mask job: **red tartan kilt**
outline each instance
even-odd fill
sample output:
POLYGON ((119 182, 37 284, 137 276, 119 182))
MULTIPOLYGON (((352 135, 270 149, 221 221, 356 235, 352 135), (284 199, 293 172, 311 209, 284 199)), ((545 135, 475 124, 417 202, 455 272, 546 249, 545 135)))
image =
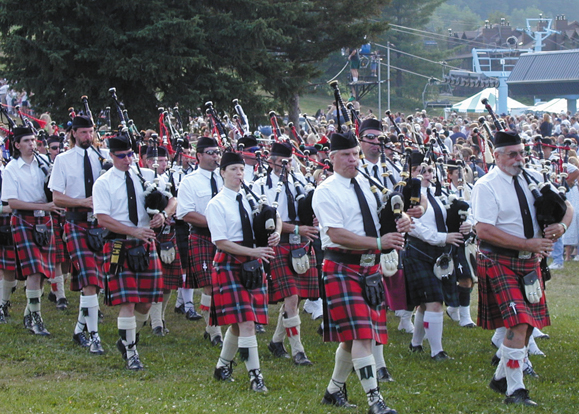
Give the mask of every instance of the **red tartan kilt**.
MULTIPOLYGON (((290 249, 293 250, 306 246, 307 243, 295 244, 284 243, 274 247, 275 257, 270 262, 270 268, 272 279, 269 285, 269 303, 274 304, 282 301, 287 297, 295 295, 302 299, 309 299, 316 300, 319 296, 319 283, 317 273, 315 252, 312 248, 309 254, 310 269, 303 274, 297 274, 292 271, 289 265, 290 257, 290 249)), ((310 247, 306 247, 307 252, 310 247)))
POLYGON ((56 263, 64 263, 70 260, 69 251, 68 253, 67 245, 64 241, 63 234, 64 234, 63 229, 65 222, 65 218, 59 214, 55 213, 51 213, 53 220, 53 228, 55 240, 56 258, 56 263))
POLYGON ((215 266, 212 271, 212 280, 213 289, 211 309, 212 323, 219 326, 248 321, 252 321, 262 324, 268 324, 267 287, 267 280, 263 272, 263 287, 251 290, 247 290, 241 283, 239 277, 241 264, 254 259, 246 256, 234 256, 218 250, 214 259, 215 266))
MULTIPOLYGON (((8 271, 16 271, 16 254, 14 246, 0 246, 0 269, 8 271)), ((10 226, 10 216, 8 215, 6 216, 0 216, 0 226, 10 226)))
MULTIPOLYGON (((104 246, 104 252, 105 259, 104 270, 106 275, 105 286, 105 304, 112 306, 119 305, 125 303, 150 303, 163 301, 163 280, 161 272, 161 267, 156 248, 155 242, 149 245, 149 266, 147 271, 136 274, 129 269, 126 262, 120 272, 116 275, 110 275, 110 264, 113 245, 113 241, 108 241, 104 246)), ((143 242, 139 240, 123 240, 123 246, 125 251, 142 244, 143 242)))
POLYGON ((173 262, 169 264, 167 264, 161 261, 161 265, 163 277, 164 290, 176 290, 179 288, 183 287, 183 274, 185 273, 182 267, 181 256, 177 244, 174 227, 168 234, 159 234, 157 238, 159 244, 167 242, 173 242, 175 253, 175 258, 173 262))
POLYGON ((535 270, 540 275, 539 261, 536 259, 522 260, 489 253, 485 253, 486 258, 479 254, 477 259, 479 280, 479 294, 478 325, 485 329, 493 330, 503 326, 510 328, 519 324, 527 324, 539 329, 550 325, 550 321, 542 278, 543 296, 540 302, 536 304, 530 304, 524 297, 524 293, 519 284, 519 278, 535 270), (512 309, 511 302, 515 305, 516 312, 512 309))
POLYGON ((367 305, 362 295, 362 289, 359 283, 359 275, 369 275, 379 271, 379 264, 371 267, 364 267, 357 265, 345 265, 324 259, 323 266, 323 277, 328 313, 328 326, 324 326, 324 341, 343 342, 352 340, 371 339, 381 344, 386 344, 388 339, 386 320, 386 308, 384 304, 373 309, 367 305))
POLYGON ((70 287, 71 291, 78 291, 87 286, 96 286, 100 288, 104 288, 104 275, 103 271, 104 261, 104 255, 102 252, 96 253, 89 249, 87 242, 87 229, 98 228, 98 225, 85 222, 73 222, 75 223, 67 222, 64 225, 64 231, 67 241, 67 251, 70 252, 71 270, 71 283, 70 287))
POLYGON ((187 278, 185 284, 185 288, 199 288, 212 285, 212 264, 216 251, 216 247, 211 241, 211 237, 195 234, 191 234, 189 237, 189 259, 190 265, 187 274, 187 278))
POLYGON ((19 280, 25 280, 30 275, 40 273, 45 277, 51 279, 55 277, 54 267, 56 258, 54 236, 52 230, 52 221, 49 213, 45 217, 35 218, 32 211, 24 211, 23 214, 13 215, 11 221, 14 242, 16 251, 17 267, 16 278, 19 280), (33 234, 33 224, 46 224, 50 231, 50 242, 48 246, 44 247, 39 247, 34 243, 33 234))

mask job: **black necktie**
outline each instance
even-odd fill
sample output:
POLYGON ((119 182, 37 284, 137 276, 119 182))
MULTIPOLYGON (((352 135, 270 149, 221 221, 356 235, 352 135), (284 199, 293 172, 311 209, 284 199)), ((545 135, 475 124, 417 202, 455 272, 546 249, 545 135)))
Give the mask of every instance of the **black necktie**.
POLYGON ((93 174, 88 152, 85 148, 84 159, 84 170, 85 192, 85 197, 87 198, 92 196, 92 190, 94 182, 93 174))
POLYGON ((428 188, 427 190, 427 196, 430 203, 434 211, 436 224, 438 232, 446 233, 447 231, 442 211, 436 199, 432 194, 428 188))
POLYGON ((131 222, 136 226, 138 225, 138 215, 137 208, 136 195, 133 181, 128 170, 125 172, 126 182, 126 186, 128 198, 128 203, 129 217, 131 222))
POLYGON ((513 179, 514 185, 518 200, 521 212, 523 222, 524 230, 524 234, 527 239, 531 239, 534 235, 533 226, 532 220, 527 201, 526 197, 523 190, 518 181, 518 176, 514 176, 513 179))
POLYGON ((377 238, 378 237, 374 221, 373 220, 368 203, 358 182, 353 177, 350 182, 353 184, 354 188, 360 207, 362 215, 363 221, 364 230, 367 236, 377 238))
POLYGON ((289 187, 289 181, 285 181, 285 190, 287 198, 288 214, 290 221, 293 222, 296 220, 297 213, 296 212, 295 204, 295 200, 293 195, 289 187))
POLYGON ((381 182, 380 176, 378 172, 378 165, 374 165, 373 167, 374 177, 379 181, 377 182, 381 182))
POLYGON ((213 172, 212 171, 210 180, 211 184, 212 196, 213 198, 218 192, 216 180, 213 172))
POLYGON ((253 240, 253 232, 251 226, 250 220, 247 212, 243 205, 243 196, 239 193, 236 197, 239 207, 239 211, 241 219, 242 228, 243 236, 243 246, 252 248, 254 243, 253 240))

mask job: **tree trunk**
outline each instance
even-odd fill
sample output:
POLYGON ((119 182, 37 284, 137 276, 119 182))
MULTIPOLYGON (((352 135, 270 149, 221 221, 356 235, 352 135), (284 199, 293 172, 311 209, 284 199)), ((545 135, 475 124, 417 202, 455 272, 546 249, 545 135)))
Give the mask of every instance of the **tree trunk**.
POLYGON ((288 109, 288 122, 292 122, 296 128, 298 132, 300 131, 299 116, 300 116, 299 109, 299 95, 296 93, 290 97, 288 104, 289 108, 288 109))

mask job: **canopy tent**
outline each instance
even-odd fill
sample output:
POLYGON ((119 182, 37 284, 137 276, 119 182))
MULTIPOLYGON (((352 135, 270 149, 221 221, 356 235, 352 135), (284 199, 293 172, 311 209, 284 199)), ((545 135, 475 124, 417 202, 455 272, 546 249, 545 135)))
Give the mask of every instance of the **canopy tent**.
POLYGON ((546 102, 540 102, 535 105, 526 109, 529 111, 536 112, 563 113, 566 113, 568 105, 566 99, 562 98, 556 98, 546 102))
MULTIPOLYGON (((485 113, 485 106, 482 104, 481 100, 485 98, 488 99, 489 105, 496 111, 498 99, 498 90, 495 88, 487 88, 472 96, 464 100, 453 105, 451 109, 454 111, 462 113, 485 113)), ((526 109, 527 106, 511 98, 507 98, 507 105, 509 112, 515 109, 526 109)))

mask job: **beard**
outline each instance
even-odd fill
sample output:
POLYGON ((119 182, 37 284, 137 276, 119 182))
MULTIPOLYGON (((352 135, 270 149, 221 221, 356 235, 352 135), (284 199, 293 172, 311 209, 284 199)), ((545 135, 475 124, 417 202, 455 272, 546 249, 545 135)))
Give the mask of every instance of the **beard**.
POLYGON ((90 140, 85 141, 79 142, 79 147, 83 149, 87 149, 91 147, 92 143, 90 140))
POLYGON ((520 174, 522 172, 524 165, 522 162, 517 162, 515 163, 509 167, 503 167, 506 173, 512 176, 516 176, 520 174))

